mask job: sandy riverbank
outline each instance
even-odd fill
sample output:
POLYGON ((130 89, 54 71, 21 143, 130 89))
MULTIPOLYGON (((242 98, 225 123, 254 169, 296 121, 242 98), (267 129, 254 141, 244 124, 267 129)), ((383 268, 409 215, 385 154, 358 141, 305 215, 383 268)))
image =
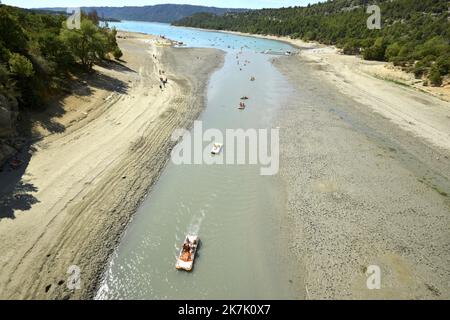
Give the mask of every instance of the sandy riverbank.
POLYGON ((304 278, 306 292, 309 299, 448 299, 450 295, 450 165, 450 104, 427 94, 375 78, 360 69, 366 63, 354 57, 340 56, 329 48, 302 51, 300 55, 274 59, 275 66, 288 77, 296 91, 289 104, 282 108, 279 117, 281 152, 280 172, 285 182, 288 212, 286 224, 291 226, 291 251, 297 258, 300 273, 304 278), (381 267, 381 290, 367 290, 365 271, 370 264, 381 267))
POLYGON ((446 149, 450 149, 450 102, 441 99, 450 98, 450 88, 435 88, 428 92, 419 91, 417 87, 400 85, 391 81, 401 81, 402 76, 406 84, 411 75, 391 68, 389 64, 377 62, 366 61, 353 56, 340 55, 334 48, 326 47, 316 49, 304 50, 301 54, 302 58, 314 62, 314 68, 330 83, 342 93, 365 105, 382 116, 406 130, 419 137, 424 138, 434 145, 446 149), (440 90, 443 96, 437 96, 440 90))
POLYGON ((223 63, 223 53, 219 50, 172 48, 150 36, 141 34, 119 33, 119 45, 124 53, 123 62, 96 67, 97 75, 83 79, 72 94, 50 108, 46 115, 34 115, 37 121, 33 131, 42 138, 21 155, 25 163, 20 170, 1 172, 1 177, 0 256, 0 298, 50 299, 59 298, 92 298, 99 277, 124 228, 142 199, 146 195, 164 167, 173 144, 169 139, 174 129, 189 127, 203 109, 206 84, 210 74, 223 63), (81 268, 81 290, 70 291, 66 288, 67 270, 72 264, 81 268), (164 78, 168 77, 168 85, 161 91, 159 87, 159 70, 165 70, 164 78))

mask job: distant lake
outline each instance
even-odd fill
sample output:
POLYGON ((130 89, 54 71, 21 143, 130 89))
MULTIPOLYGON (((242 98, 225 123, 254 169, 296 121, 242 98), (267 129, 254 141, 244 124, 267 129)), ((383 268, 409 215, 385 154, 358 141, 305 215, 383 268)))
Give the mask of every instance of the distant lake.
POLYGON ((259 52, 270 50, 280 52, 284 52, 293 48, 290 45, 282 42, 266 39, 230 34, 222 32, 210 31, 205 31, 196 29, 172 26, 171 24, 148 22, 126 21, 120 22, 109 22, 109 27, 115 27, 119 30, 134 32, 138 32, 156 35, 163 35, 172 40, 181 41, 189 47, 193 47, 216 48, 226 50, 240 50, 241 47, 245 47, 247 50, 259 52))

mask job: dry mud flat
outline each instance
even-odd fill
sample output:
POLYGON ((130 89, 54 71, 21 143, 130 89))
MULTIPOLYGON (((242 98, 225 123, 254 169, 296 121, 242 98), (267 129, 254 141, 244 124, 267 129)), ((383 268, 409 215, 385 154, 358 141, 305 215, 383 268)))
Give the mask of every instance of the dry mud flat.
POLYGON ((311 53, 274 60, 274 64, 285 74, 297 90, 290 103, 282 107, 279 116, 281 147, 280 169, 288 196, 288 223, 291 227, 291 250, 297 257, 308 297, 312 299, 394 299, 449 299, 450 293, 450 150, 444 147, 450 145, 450 105, 445 102, 420 92, 360 74, 357 78, 351 68, 337 68, 311 53), (381 290, 367 290, 365 269, 372 264, 381 267, 381 290), (417 122, 419 127, 430 129, 422 134, 408 122, 398 123, 406 118, 417 122), (388 117, 389 112, 397 117, 388 117))
POLYGON ((84 87, 58 104, 58 116, 40 122, 34 130, 44 137, 22 156, 26 163, 18 172, 1 172, 0 206, 1 210, 0 223, 0 298, 50 299, 67 298, 89 298, 94 295, 98 279, 121 234, 141 200, 147 193, 165 166, 171 149, 174 145, 170 138, 176 128, 189 128, 204 106, 204 95, 210 74, 223 64, 223 53, 217 50, 172 48, 150 36, 120 32, 119 45, 124 53, 123 62, 96 68, 97 74, 89 79, 84 87), (67 290, 68 268, 72 265, 79 266, 81 273, 81 290, 67 290), (161 76, 168 79, 168 85, 161 91, 159 87, 159 69, 166 72, 161 76))

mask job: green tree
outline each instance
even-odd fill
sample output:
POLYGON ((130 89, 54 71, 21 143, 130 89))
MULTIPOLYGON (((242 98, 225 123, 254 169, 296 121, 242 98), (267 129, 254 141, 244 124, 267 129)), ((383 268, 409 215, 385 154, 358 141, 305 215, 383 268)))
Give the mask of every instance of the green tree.
POLYGON ((47 32, 43 31, 37 38, 37 42, 39 46, 39 51, 42 56, 49 61, 54 63, 59 73, 66 73, 74 65, 75 61, 71 51, 62 40, 62 39, 59 35, 59 30, 58 34, 48 31, 47 32))
POLYGON ((390 61, 394 61, 395 58, 398 57, 400 52, 401 48, 400 44, 396 42, 388 46, 386 49, 385 55, 387 60, 390 61))
POLYGON ((446 55, 440 56, 436 61, 436 66, 442 76, 449 74, 450 70, 450 52, 446 55))
POLYGON ((433 86, 441 86, 442 84, 442 77, 437 67, 435 66, 433 66, 430 71, 429 78, 430 81, 433 86))
POLYGON ((13 99, 15 100, 19 95, 19 94, 16 90, 14 81, 11 79, 11 75, 9 70, 3 65, 0 64, 0 95, 2 95, 8 98, 9 99, 13 99))
POLYGON ((386 44, 383 38, 382 39, 381 37, 376 39, 375 43, 370 47, 365 49, 363 55, 365 60, 371 60, 384 61, 385 59, 386 44))
POLYGON ((96 10, 94 10, 92 11, 87 14, 87 18, 93 22, 94 24, 98 26, 100 21, 100 16, 99 18, 98 14, 96 10))
POLYGON ((100 36, 98 28, 91 20, 85 19, 81 21, 80 29, 63 29, 61 35, 61 39, 74 55, 86 69, 91 69, 95 61, 104 57, 105 51, 102 49, 105 44, 105 39, 101 34, 100 36))
POLYGON ((9 61, 9 65, 11 73, 19 77, 25 78, 29 78, 33 76, 34 72, 33 65, 29 59, 17 53, 13 53, 10 58, 9 61))
POLYGON ((64 28, 61 34, 61 40, 69 49, 73 55, 86 69, 90 70, 95 63, 103 59, 106 59, 109 53, 113 53, 114 56, 121 56, 121 52, 117 45, 116 38, 117 31, 113 29, 102 28, 96 25, 89 19, 82 19, 80 29, 70 29, 64 28))
POLYGON ((11 51, 18 52, 22 52, 26 51, 27 44, 28 38, 18 20, 18 18, 10 13, 7 7, 1 5, 0 10, 0 48, 6 48, 11 51))
POLYGON ((123 54, 119 47, 116 47, 113 52, 113 55, 116 60, 119 60, 123 55, 123 54))
POLYGON ((439 36, 436 36, 426 41, 423 45, 419 46, 415 54, 419 57, 431 56, 435 56, 436 57, 446 53, 450 52, 450 46, 446 40, 439 36))
POLYGON ((67 16, 59 14, 42 14, 37 12, 4 5, 0 5, 0 95, 8 98, 12 102, 19 103, 19 110, 26 108, 43 108, 48 100, 62 89, 67 87, 71 72, 81 72, 80 68, 74 68, 79 62, 88 70, 98 60, 108 58, 109 52, 120 57, 120 50, 117 45, 116 38, 116 31, 97 25, 98 17, 94 14, 88 16, 83 13, 81 30, 68 30, 65 23, 67 16))

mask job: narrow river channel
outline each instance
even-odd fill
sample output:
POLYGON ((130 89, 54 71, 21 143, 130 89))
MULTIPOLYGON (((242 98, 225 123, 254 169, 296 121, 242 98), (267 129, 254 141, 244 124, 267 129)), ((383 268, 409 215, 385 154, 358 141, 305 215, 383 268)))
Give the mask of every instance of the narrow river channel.
MULTIPOLYGON (((170 162, 152 191, 134 216, 111 260, 97 295, 97 299, 292 299, 302 297, 292 283, 296 268, 288 260, 286 237, 282 231, 285 197, 279 176, 260 176, 260 165, 176 165, 170 162), (176 258, 186 233, 199 233, 201 243, 193 272, 180 272, 175 269, 176 258)), ((222 49, 227 52, 224 66, 212 75, 208 87, 207 106, 200 118, 204 129, 215 128, 225 133, 225 129, 272 128, 277 108, 288 99, 292 89, 286 79, 270 63, 277 56, 260 53, 267 50, 282 52, 293 49, 285 43, 249 37, 174 27, 165 24, 138 22, 122 22, 111 24, 122 30, 164 35, 171 39, 185 42, 190 47, 205 47, 222 49), (243 111, 237 109, 241 96, 248 96, 247 108, 243 111), (249 81, 253 75, 256 81, 249 81)))

